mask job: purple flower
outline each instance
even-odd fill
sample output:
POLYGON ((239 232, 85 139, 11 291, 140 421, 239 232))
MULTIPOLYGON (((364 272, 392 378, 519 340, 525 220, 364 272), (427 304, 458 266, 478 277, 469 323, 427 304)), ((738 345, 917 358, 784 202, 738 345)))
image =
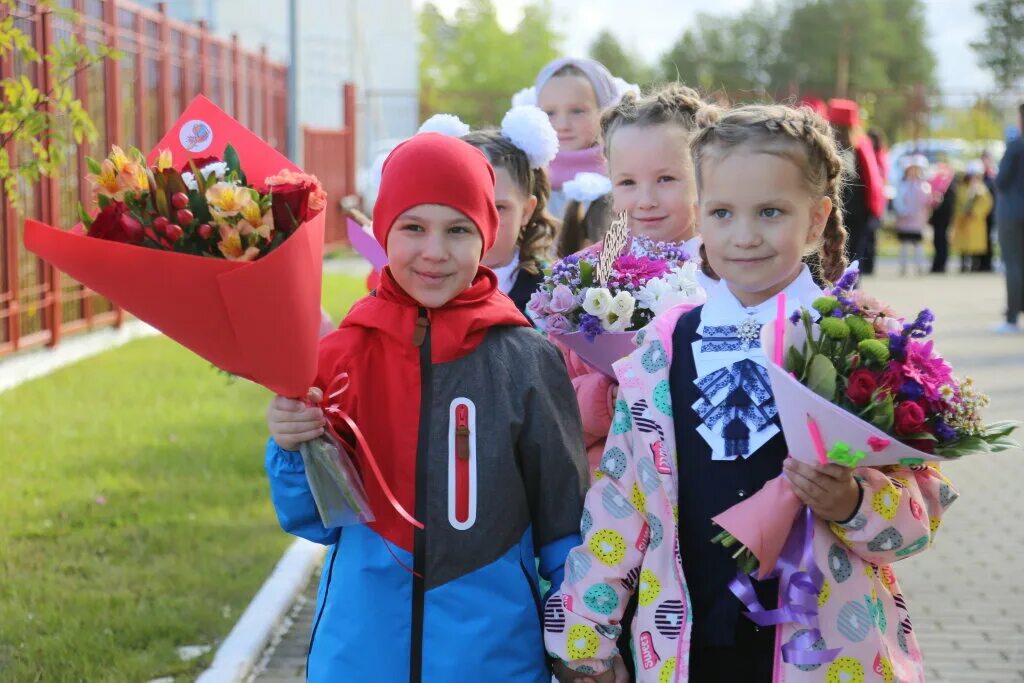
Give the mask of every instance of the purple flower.
POLYGON ((794 325, 800 324, 801 316, 801 311, 802 310, 798 309, 793 312, 789 318, 789 321, 794 325))
POLYGON ((547 316, 544 320, 545 329, 550 332, 564 334, 573 332, 571 322, 563 315, 557 313, 547 316))
POLYGON ((891 356, 897 360, 901 360, 905 357, 906 347, 908 339, 901 334, 891 333, 889 335, 891 356))
POLYGON ((832 291, 832 295, 838 295, 840 292, 852 290, 856 285, 859 278, 859 265, 856 261, 848 267, 838 281, 832 291))
POLYGON ((935 425, 934 433, 940 442, 947 442, 952 441, 958 438, 958 434, 957 431, 948 425, 941 419, 937 419, 935 425))
POLYGON ((901 385, 899 394, 909 400, 916 400, 922 397, 924 392, 922 386, 917 382, 913 380, 907 380, 901 385))
POLYGON ((928 308, 921 310, 913 323, 904 324, 903 334, 913 338, 922 338, 931 334, 933 330, 931 323, 934 322, 934 315, 928 308))
POLYGON ((843 318, 844 316, 843 310, 840 308, 835 308, 832 313, 832 317, 837 318, 843 318))
POLYGON ((605 332, 600 318, 589 314, 583 313, 580 318, 579 330, 584 334, 588 341, 593 341, 595 337, 605 332))
POLYGON ((575 296, 570 288, 564 285, 557 285, 551 293, 551 299, 549 305, 550 310, 554 313, 565 313, 572 309, 576 303, 575 296))

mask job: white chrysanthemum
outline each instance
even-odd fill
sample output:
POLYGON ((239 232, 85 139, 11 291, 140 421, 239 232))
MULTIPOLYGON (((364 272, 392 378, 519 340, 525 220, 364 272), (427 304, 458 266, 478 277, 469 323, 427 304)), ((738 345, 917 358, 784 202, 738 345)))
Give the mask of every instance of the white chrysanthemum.
POLYGON ((417 134, 433 132, 453 137, 460 138, 470 132, 470 126, 461 121, 458 116, 450 114, 435 114, 426 120, 418 129, 417 134))
POLYGON ((664 278, 672 289, 688 296, 696 296, 699 292, 700 286, 697 280, 697 265, 692 261, 688 261, 681 265, 674 267, 664 278))
POLYGON ((641 88, 636 84, 632 84, 619 77, 613 77, 617 92, 617 98, 620 99, 628 93, 632 93, 639 97, 641 96, 641 88))
POLYGON ((586 313, 599 317, 605 317, 610 310, 613 300, 612 296, 608 289, 604 288, 589 288, 585 295, 582 306, 586 313))
POLYGON ((537 102, 537 97, 535 88, 531 86, 523 89, 514 94, 511 99, 511 103, 512 107, 525 106, 536 106, 537 102))
POLYGON ((558 137, 547 115, 537 107, 529 105, 515 106, 505 114, 501 124, 501 134, 527 155, 532 169, 540 168, 548 165, 558 153, 558 137))
POLYGON ((656 306, 661 299, 671 294, 673 290, 672 286, 663 278, 656 278, 650 280, 641 287, 637 293, 636 298, 638 304, 649 310, 654 311, 656 306))
POLYGON ((562 191, 567 198, 581 203, 590 203, 602 197, 612 191, 612 185, 610 179, 601 174, 592 172, 580 172, 571 180, 563 184, 562 191))
POLYGON ((198 185, 196 180, 194 176, 189 170, 185 172, 181 173, 181 177, 186 186, 191 190, 198 191, 198 185))

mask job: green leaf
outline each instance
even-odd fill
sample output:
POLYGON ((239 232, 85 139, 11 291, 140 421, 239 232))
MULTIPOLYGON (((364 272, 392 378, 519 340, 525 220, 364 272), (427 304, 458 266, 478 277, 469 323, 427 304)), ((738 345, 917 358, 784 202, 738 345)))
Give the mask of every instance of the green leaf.
POLYGON ((803 375, 806 361, 802 353, 794 346, 790 346, 787 352, 785 364, 786 369, 799 377, 803 375))
POLYGON ((894 422, 894 402, 891 394, 886 394, 879 396, 877 391, 867 418, 874 426, 887 433, 891 432, 894 422))
POLYGON ((241 175, 242 172, 240 164, 240 160, 236 150, 232 145, 228 144, 225 149, 224 156, 224 161, 227 165, 228 170, 236 172, 241 175))
POLYGON ((1013 420, 1002 420, 984 426, 983 430, 986 437, 992 437, 1007 436, 1017 429, 1021 427, 1021 422, 1013 420))
POLYGON ((810 389, 830 402, 834 400, 836 394, 837 374, 835 367, 827 357, 817 354, 812 357, 808 365, 806 384, 810 389))
POLYGON ((593 286, 595 284, 594 279, 594 267, 588 260, 581 260, 579 264, 580 269, 581 287, 593 286))
POLYGON ((111 203, 111 199, 105 195, 98 195, 97 200, 98 207, 102 210, 108 207, 111 203))
POLYGON ((92 222, 92 218, 89 214, 80 203, 77 208, 77 211, 79 219, 86 228, 90 227, 92 222))

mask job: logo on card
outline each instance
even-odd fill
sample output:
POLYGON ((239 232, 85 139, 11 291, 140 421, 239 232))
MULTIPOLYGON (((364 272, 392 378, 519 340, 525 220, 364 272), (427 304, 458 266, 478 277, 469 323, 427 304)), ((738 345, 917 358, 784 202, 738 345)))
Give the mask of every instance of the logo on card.
POLYGON ((212 128, 204 121, 200 120, 191 120, 183 124, 179 132, 179 139, 180 143, 185 150, 192 153, 201 152, 205 150, 212 144, 213 138, 212 128))
POLYGON ((671 468, 665 456, 664 449, 662 440, 651 445, 651 448, 656 469, 661 474, 671 474, 671 468))
POLYGON ((645 670, 649 670, 655 667, 660 660, 654 648, 653 639, 650 632, 644 631, 640 637, 640 653, 642 665, 645 670))

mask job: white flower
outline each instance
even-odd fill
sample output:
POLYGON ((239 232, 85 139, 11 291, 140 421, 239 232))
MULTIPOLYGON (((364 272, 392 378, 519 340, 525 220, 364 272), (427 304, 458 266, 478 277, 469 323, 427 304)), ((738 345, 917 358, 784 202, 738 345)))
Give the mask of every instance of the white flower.
POLYGON ((670 287, 674 290, 689 296, 696 296, 700 290, 700 286, 697 280, 697 265, 692 261, 688 261, 681 265, 674 267, 664 278, 670 287))
POLYGON ((198 191, 198 185, 194 176, 191 172, 187 171, 180 174, 183 181, 189 189, 194 191, 198 191))
POLYGON ((609 332, 623 332, 627 330, 631 322, 631 317, 620 317, 613 313, 610 313, 602 318, 602 323, 604 328, 609 332))
POLYGON ((212 175, 215 175, 219 179, 223 179, 228 171, 228 165, 224 162, 213 162, 206 165, 200 169, 203 174, 204 178, 208 178, 212 175))
POLYGON ((519 91, 512 96, 511 103, 513 107, 528 105, 536 106, 537 102, 537 98, 535 88, 531 86, 523 89, 519 91))
POLYGON ((590 288, 586 292, 582 306, 585 312, 591 315, 603 318, 610 311, 613 299, 611 294, 607 288, 590 288))
POLYGON ((505 114, 501 124, 501 134, 527 155, 531 168, 540 168, 548 165, 557 155, 559 146, 557 134, 550 122, 549 117, 537 107, 528 105, 515 106, 505 114))
POLYGON ((432 132, 438 133, 452 137, 460 138, 470 132, 470 126, 461 121, 458 116, 450 114, 435 114, 426 120, 419 128, 416 134, 432 132))
POLYGON ((590 203, 611 192, 612 186, 610 179, 601 174, 592 172, 580 172, 571 180, 563 184, 563 192, 568 199, 583 203, 590 203))
POLYGON ((695 303, 692 296, 687 295, 682 292, 670 290, 667 294, 659 298, 650 309, 656 316, 661 314, 677 305, 684 303, 695 303))
POLYGON ((649 281, 641 287, 636 296, 637 302, 643 307, 649 310, 654 311, 657 304, 662 298, 668 296, 673 290, 672 286, 663 278, 656 278, 649 281))
POLYGON ((624 291, 620 291, 613 297, 610 309, 610 311, 621 319, 631 319, 635 308, 635 300, 629 292, 624 291))

